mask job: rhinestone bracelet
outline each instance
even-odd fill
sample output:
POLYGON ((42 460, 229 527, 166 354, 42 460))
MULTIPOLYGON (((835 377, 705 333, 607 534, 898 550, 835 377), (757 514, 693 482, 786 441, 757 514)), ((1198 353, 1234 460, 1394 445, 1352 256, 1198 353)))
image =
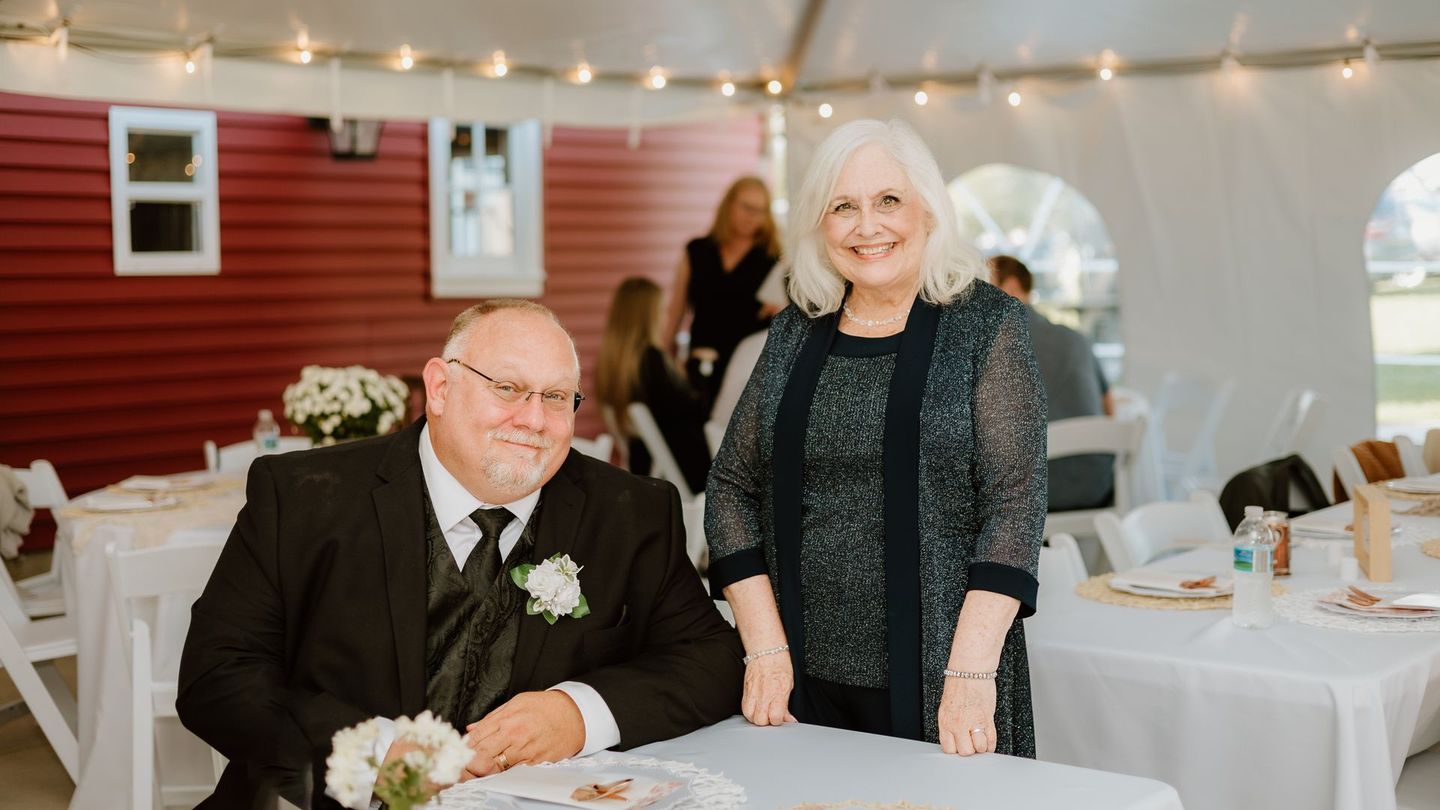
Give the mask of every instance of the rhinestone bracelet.
POLYGON ((742 664, 746 665, 759 658, 785 652, 790 649, 790 645, 787 644, 746 655, 742 659, 742 664))
POLYGON ((983 672, 976 672, 960 671, 945 669, 943 672, 946 677, 965 679, 984 680, 995 680, 999 671, 983 672))

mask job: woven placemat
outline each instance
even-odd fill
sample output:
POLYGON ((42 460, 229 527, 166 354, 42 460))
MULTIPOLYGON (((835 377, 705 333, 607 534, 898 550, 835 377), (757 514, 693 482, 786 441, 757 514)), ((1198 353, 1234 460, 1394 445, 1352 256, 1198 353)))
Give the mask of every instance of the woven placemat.
POLYGON ((1386 497, 1391 499, 1422 502, 1433 501, 1433 504, 1423 504, 1415 510, 1411 510, 1409 513, 1440 507, 1440 497, 1432 493, 1418 493, 1404 492, 1381 485, 1380 488, 1386 497))
MULTIPOLYGON (((1146 596, 1120 592, 1108 586, 1115 573, 1107 573, 1090 578, 1076 586, 1076 593, 1085 598, 1106 604, 1136 608, 1168 610, 1229 610, 1232 606, 1231 596, 1199 598, 1174 598, 1146 596)), ((1286 593, 1286 588, 1278 583, 1272 585, 1272 595, 1279 596, 1286 593)))
POLYGON ((1425 542, 1420 546, 1421 552, 1430 557, 1440 558, 1440 538, 1436 538, 1425 542))

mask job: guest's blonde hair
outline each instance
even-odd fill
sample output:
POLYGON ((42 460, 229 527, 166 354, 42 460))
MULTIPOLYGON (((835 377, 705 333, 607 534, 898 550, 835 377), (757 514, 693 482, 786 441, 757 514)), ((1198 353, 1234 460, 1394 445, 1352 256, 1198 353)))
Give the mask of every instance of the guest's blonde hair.
POLYGON ((920 297, 930 304, 943 305, 949 303, 983 272, 979 255, 960 238, 957 219, 942 176, 932 153, 911 127, 897 118, 887 122, 866 118, 841 125, 819 144, 790 208, 791 225, 786 254, 790 259, 789 296, 807 316, 816 317, 838 311, 844 299, 846 281, 830 262, 826 252, 821 226, 837 181, 847 161, 858 149, 872 143, 879 144, 901 167, 920 198, 927 216, 928 231, 920 269, 920 297))
POLYGON ((763 246, 769 256, 779 256, 781 248, 778 229, 771 211, 771 194, 763 180, 755 176, 744 176, 733 182, 724 195, 720 203, 708 236, 717 243, 724 244, 733 236, 732 211, 736 198, 747 188, 757 188, 765 197, 764 221, 754 240, 756 245, 763 246))
POLYGON ((627 411, 639 388, 641 360, 648 347, 660 348, 660 325, 663 297, 661 288, 648 278, 632 277, 623 281, 615 292, 602 340, 596 367, 596 397, 602 405, 611 408, 622 432, 633 435, 627 411))

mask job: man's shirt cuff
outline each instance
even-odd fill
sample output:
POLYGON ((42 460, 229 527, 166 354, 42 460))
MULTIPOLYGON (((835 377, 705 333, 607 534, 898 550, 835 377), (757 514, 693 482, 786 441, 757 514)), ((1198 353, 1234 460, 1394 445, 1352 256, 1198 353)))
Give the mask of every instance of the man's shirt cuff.
POLYGON ((577 756, 586 756, 619 744, 621 739, 619 729, 611 710, 596 690, 587 684, 573 681, 567 681, 556 685, 551 689, 563 692, 572 699, 581 712, 585 734, 585 742, 577 756))

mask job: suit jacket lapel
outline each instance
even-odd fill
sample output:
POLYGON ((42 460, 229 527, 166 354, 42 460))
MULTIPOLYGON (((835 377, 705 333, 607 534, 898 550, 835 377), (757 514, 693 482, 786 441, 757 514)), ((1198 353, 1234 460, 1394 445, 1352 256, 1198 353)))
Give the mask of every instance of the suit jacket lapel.
POLYGON ((417 445, 423 418, 397 436, 376 473, 387 482, 374 490, 373 496, 384 554, 388 600, 396 653, 402 712, 412 715, 424 709, 426 695, 425 663, 426 622, 426 554, 422 477, 417 445))
MULTIPOLYGON (((543 489, 542 507, 536 532, 533 560, 538 563, 558 553, 570 553, 573 549, 586 496, 584 491, 575 481, 575 466, 572 461, 567 461, 543 489)), ((541 655, 544 643, 549 634, 550 626, 541 616, 521 615, 510 686, 512 693, 522 691, 529 682, 541 655)), ((583 566, 584 560, 576 560, 583 566)))

